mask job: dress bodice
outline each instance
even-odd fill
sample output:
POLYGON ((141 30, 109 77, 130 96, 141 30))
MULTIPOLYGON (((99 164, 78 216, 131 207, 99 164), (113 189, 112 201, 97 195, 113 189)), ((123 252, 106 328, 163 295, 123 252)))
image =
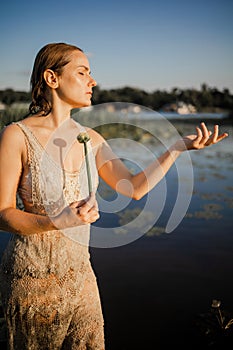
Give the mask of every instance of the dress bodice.
MULTIPOLYGON (((24 133, 27 150, 27 163, 21 177, 18 189, 18 193, 27 211, 52 217, 60 213, 64 208, 66 206, 73 202, 88 197, 88 182, 84 158, 81 167, 78 171, 70 172, 64 169, 63 164, 58 164, 48 152, 48 148, 42 146, 30 129, 25 124, 18 122, 17 124, 24 133)), ((90 163, 91 176, 94 184, 94 192, 98 185, 98 176, 95 161, 90 142, 87 143, 88 151, 88 155, 90 163)), ((77 134, 86 130, 81 125, 75 122, 77 129, 77 134)), ((78 142, 75 138, 72 142, 78 142)))

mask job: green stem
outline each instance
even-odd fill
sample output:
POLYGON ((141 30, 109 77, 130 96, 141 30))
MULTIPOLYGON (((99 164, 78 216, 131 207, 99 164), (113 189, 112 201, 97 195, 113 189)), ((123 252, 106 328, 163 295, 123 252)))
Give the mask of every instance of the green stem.
POLYGON ((90 165, 88 155, 87 146, 85 141, 84 144, 84 151, 85 155, 86 167, 88 180, 88 184, 89 194, 91 194, 92 190, 92 183, 91 178, 90 165))

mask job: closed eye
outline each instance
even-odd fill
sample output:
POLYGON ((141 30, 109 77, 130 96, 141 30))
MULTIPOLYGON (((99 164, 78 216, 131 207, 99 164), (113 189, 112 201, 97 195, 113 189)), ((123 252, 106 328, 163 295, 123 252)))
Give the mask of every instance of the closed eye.
POLYGON ((83 73, 82 75, 84 75, 84 74, 83 70, 89 74, 90 76, 91 72, 90 69, 88 69, 90 68, 84 65, 80 65, 78 66, 77 67, 77 68, 80 73, 80 74, 83 73), (79 71, 80 68, 81 71, 79 71))

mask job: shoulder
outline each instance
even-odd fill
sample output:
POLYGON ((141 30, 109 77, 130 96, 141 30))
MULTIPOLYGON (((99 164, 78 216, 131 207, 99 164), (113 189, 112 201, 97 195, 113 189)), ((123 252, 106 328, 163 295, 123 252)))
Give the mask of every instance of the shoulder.
POLYGON ((105 143, 106 141, 102 135, 93 129, 86 127, 85 128, 86 130, 89 135, 91 140, 93 144, 97 145, 98 144, 105 143))
POLYGON ((6 126, 1 130, 0 137, 1 146, 13 146, 13 148, 17 148, 14 146, 18 146, 20 149, 20 146, 24 144, 24 135, 22 131, 19 126, 15 123, 13 123, 6 126))
POLYGON ((103 145, 108 146, 107 142, 101 134, 100 134, 96 131, 90 128, 86 128, 86 130, 89 136, 91 141, 92 147, 95 151, 95 153, 96 153, 102 149, 103 145))
POLYGON ((85 125, 82 125, 75 121, 76 125, 81 132, 85 132, 89 135, 92 145, 93 146, 95 147, 101 144, 106 143, 106 141, 103 136, 93 129, 92 128, 85 125))

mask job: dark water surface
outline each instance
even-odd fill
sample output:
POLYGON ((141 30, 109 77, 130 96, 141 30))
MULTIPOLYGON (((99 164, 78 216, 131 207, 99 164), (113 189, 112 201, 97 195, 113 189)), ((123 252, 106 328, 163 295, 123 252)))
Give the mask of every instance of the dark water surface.
POLYGON ((233 240, 228 234, 223 234, 220 241, 218 229, 209 236, 201 230, 197 233, 195 228, 187 232, 181 228, 174 233, 175 236, 167 239, 143 238, 127 247, 117 248, 110 250, 96 250, 92 256, 93 263, 97 272, 105 316, 107 349, 168 349, 177 346, 187 349, 195 349, 198 344, 205 344, 204 339, 200 338, 199 330, 196 325, 196 320, 198 315, 209 311, 212 300, 216 298, 222 300, 224 307, 232 311, 233 307, 232 302, 233 288, 231 279, 233 266, 232 261, 233 247, 233 240), (195 240, 188 235, 195 235, 195 240))

